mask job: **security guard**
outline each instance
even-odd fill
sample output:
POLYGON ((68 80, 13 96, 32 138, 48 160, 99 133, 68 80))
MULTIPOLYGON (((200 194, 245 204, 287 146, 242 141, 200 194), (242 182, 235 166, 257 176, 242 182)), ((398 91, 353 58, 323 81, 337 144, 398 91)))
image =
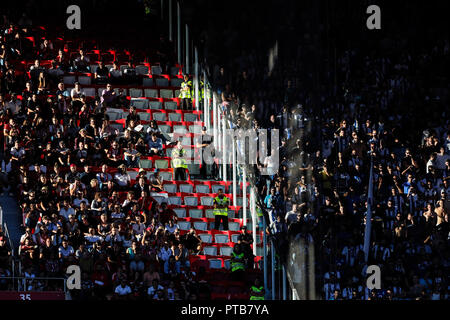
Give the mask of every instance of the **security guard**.
POLYGON ((239 281, 243 280, 245 273, 245 271, 244 252, 243 252, 240 244, 235 244, 233 251, 231 255, 231 270, 232 276, 235 281, 239 281))
POLYGON ((172 153, 172 166, 175 170, 174 179, 177 180, 187 180, 186 176, 186 172, 187 166, 186 159, 184 158, 186 151, 183 149, 181 140, 180 139, 177 143, 176 147, 173 148, 172 153))
POLYGON ((229 199, 224 195, 223 190, 224 189, 219 189, 218 194, 214 199, 214 210, 213 210, 215 217, 215 225, 214 229, 218 230, 221 222, 223 226, 223 230, 228 230, 228 213, 229 199))
POLYGON ((250 292, 250 300, 264 300, 265 295, 265 291, 264 286, 260 285, 260 281, 259 278, 256 278, 253 286, 251 287, 250 292))
POLYGON ((182 108, 183 110, 187 110, 191 109, 192 99, 192 82, 193 81, 189 80, 189 76, 185 74, 184 76, 184 80, 181 84, 181 88, 179 96, 182 100, 182 108))

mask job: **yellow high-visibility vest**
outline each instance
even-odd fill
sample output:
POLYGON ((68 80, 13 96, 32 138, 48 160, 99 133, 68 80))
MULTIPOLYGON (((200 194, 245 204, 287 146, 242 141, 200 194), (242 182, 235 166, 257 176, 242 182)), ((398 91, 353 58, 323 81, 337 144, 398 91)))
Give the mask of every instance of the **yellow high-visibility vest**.
MULTIPOLYGON (((213 211, 214 215, 219 215, 228 216, 228 209, 226 208, 214 208, 213 211)), ((215 198, 215 202, 219 205, 223 206, 229 203, 229 199, 225 196, 221 199, 218 197, 215 198)))

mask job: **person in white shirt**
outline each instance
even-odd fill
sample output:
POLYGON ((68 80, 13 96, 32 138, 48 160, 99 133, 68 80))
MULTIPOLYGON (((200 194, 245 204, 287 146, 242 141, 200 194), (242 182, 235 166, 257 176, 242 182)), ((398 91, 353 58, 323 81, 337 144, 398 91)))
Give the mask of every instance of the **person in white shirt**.
POLYGON ((70 256, 73 256, 75 252, 72 246, 69 245, 67 240, 63 239, 62 244, 59 248, 58 251, 60 260, 61 259, 66 259, 70 256))
POLYGON ((149 294, 150 299, 154 299, 155 298, 158 291, 160 290, 164 290, 164 286, 163 288, 159 283, 157 279, 154 279, 152 282, 152 286, 149 287, 147 291, 148 296, 149 294))
POLYGON ((117 184, 120 187, 118 188, 125 189, 131 182, 131 178, 129 174, 128 174, 126 170, 126 166, 122 164, 118 168, 119 170, 120 171, 115 174, 114 179, 117 184))
POLYGON ((292 206, 292 210, 286 213, 285 220, 288 225, 297 220, 297 204, 294 203, 292 206))
POLYGON ((170 257, 173 254, 171 249, 169 247, 167 242, 165 242, 163 247, 159 250, 158 255, 159 259, 164 262, 168 261, 170 257))
POLYGON ((95 228, 91 228, 93 227, 89 228, 89 232, 84 236, 85 240, 91 245, 94 243, 98 242, 102 242, 103 240, 104 239, 100 236, 96 234, 95 228))
POLYGON ((63 205, 59 212, 59 215, 63 216, 67 221, 70 215, 74 215, 75 213, 74 209, 73 208, 69 206, 69 202, 66 200, 64 200, 63 205))
POLYGON ((132 292, 131 288, 127 285, 127 281, 126 280, 122 280, 120 285, 116 287, 114 293, 115 291, 116 298, 122 299, 127 298, 132 292))
POLYGON ((77 82, 75 82, 75 87, 71 90, 71 94, 70 95, 73 100, 81 100, 81 96, 84 95, 85 95, 83 90, 81 88, 79 83, 77 82))

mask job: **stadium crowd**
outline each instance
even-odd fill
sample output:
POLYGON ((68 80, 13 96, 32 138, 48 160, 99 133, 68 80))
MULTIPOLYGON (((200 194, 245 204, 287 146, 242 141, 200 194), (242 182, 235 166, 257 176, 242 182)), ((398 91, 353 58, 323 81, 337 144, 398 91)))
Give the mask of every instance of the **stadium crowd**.
MULTIPOLYGON (((2 190, 17 198, 20 209, 19 218, 25 232, 20 239, 19 256, 25 280, 24 290, 62 290, 62 281, 33 278, 64 277, 67 266, 77 263, 81 268, 82 290, 72 290, 72 298, 89 299, 146 299, 164 300, 209 299, 209 291, 204 268, 195 273, 190 267, 189 255, 199 253, 201 240, 194 229, 182 235, 177 224, 177 216, 165 201, 160 204, 151 197, 152 193, 162 191, 162 180, 157 169, 150 177, 147 171, 140 169, 135 183, 131 183, 127 168, 137 168, 141 155, 160 155, 163 144, 171 143, 163 139, 155 120, 147 132, 132 130, 140 120, 134 109, 121 92, 115 93, 113 84, 136 84, 137 78, 131 61, 124 70, 118 70, 118 61, 108 70, 100 60, 94 71, 90 69, 92 62, 81 48, 76 56, 69 57, 64 43, 55 46, 50 38, 41 38, 42 33, 36 34, 36 28, 22 21, 18 24, 5 18, 1 26, 0 78, 0 106, 2 129, 1 142, 3 147, 2 190), (67 90, 61 79, 66 71, 94 73, 94 83, 106 85, 106 89, 94 98, 87 97, 78 82, 72 90, 67 90), (108 106, 130 107, 130 112, 126 120, 128 129, 121 133, 111 127, 106 110, 108 106), (33 65, 24 70, 20 60, 35 60, 33 65), (35 47, 28 38, 33 36, 37 42, 35 47), (50 65, 41 65, 42 60, 51 60, 50 65)), ((0 272, 2 276, 11 276, 11 251, 2 232, 0 238, 1 258, 0 272)), ((2 278, 2 288, 6 289, 12 283, 2 278)), ((160 55, 172 53, 161 51, 160 55)))
MULTIPOLYGON (((214 89, 219 93, 231 127, 280 129, 280 167, 269 176, 258 175, 263 166, 270 167, 271 157, 253 167, 260 198, 270 217, 269 229, 275 236, 282 257, 287 257, 289 245, 299 239, 314 243, 318 290, 323 299, 448 299, 449 263, 448 237, 450 149, 448 82, 449 43, 444 41, 408 54, 391 44, 388 50, 372 54, 360 48, 341 50, 336 58, 336 72, 327 74, 321 79, 337 79, 324 84, 319 94, 313 92, 314 75, 307 64, 312 55, 313 38, 305 36, 291 56, 281 57, 269 71, 265 52, 255 50, 239 57, 230 68, 217 66, 210 72, 214 89), (371 246, 368 264, 364 260, 363 246, 368 194, 369 172, 373 169, 373 202, 371 246), (365 284, 367 265, 380 265, 382 277, 382 290, 369 291, 365 284)), ((132 135, 116 139, 117 134, 104 120, 104 104, 127 102, 110 96, 108 91, 92 102, 82 95, 77 87, 69 93, 56 77, 64 68, 64 58, 44 40, 35 53, 23 39, 32 29, 19 29, 5 21, 2 26, 0 99, 2 115, 5 168, 11 181, 1 183, 17 187, 11 189, 23 210, 25 233, 21 240, 21 254, 25 272, 31 277, 41 275, 58 276, 65 267, 77 260, 83 271, 83 288, 79 295, 111 296, 114 287, 118 296, 150 297, 154 299, 194 299, 201 294, 202 275, 189 272, 187 255, 198 250, 199 239, 192 230, 184 239, 178 235, 173 211, 151 201, 150 192, 161 184, 157 179, 137 179, 138 183, 131 187, 125 168, 135 164, 137 154, 147 151, 127 142, 139 137, 132 135), (11 62, 23 56, 37 61, 27 73, 18 74, 11 62), (43 55, 55 60, 55 65, 45 70, 38 64, 43 55), (92 167, 102 167, 99 172, 92 173, 92 167), (121 202, 120 194, 127 194, 121 202)), ((83 54, 67 64, 74 68, 83 67, 83 54)), ((2 262, 8 251, 0 237, 2 262)), ((98 81, 108 72, 99 66, 98 81)), ((115 69, 108 71, 113 78, 117 74, 115 69)), ((149 142, 150 135, 141 139, 149 142)), ((36 281, 30 285, 43 285, 36 281)))
POLYGON ((439 41, 423 48, 416 53, 408 53, 408 47, 395 46, 393 40, 385 49, 371 53, 363 47, 348 48, 336 56, 336 74, 322 73, 323 87, 318 96, 314 96, 314 73, 304 61, 311 61, 310 48, 315 45, 313 38, 305 35, 291 56, 280 58, 273 70, 268 67, 269 53, 255 50, 239 56, 226 67, 215 65, 214 80, 215 90, 220 93, 231 129, 280 129, 281 140, 279 145, 280 167, 269 176, 259 174, 263 167, 269 168, 274 160, 269 156, 253 167, 261 201, 269 214, 271 231, 277 240, 279 253, 287 260, 289 245, 301 240, 314 243, 318 295, 327 300, 354 299, 448 299, 449 273, 450 139, 448 75, 443 72, 449 65, 450 47, 448 40, 439 41), (366 264, 363 248, 367 208, 369 177, 372 166, 373 182, 371 250, 366 264), (365 284, 367 265, 380 265, 382 290, 369 290, 365 284))

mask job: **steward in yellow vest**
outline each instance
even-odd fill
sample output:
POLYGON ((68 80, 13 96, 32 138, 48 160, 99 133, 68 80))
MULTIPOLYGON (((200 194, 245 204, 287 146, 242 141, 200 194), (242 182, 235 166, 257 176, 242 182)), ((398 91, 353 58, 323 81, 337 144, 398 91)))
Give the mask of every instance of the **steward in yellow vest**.
POLYGON ((219 189, 218 194, 214 199, 214 210, 213 210, 215 217, 215 225, 214 229, 218 230, 220 225, 221 222, 223 226, 223 230, 228 230, 228 213, 229 199, 224 195, 223 190, 224 189, 219 189))

